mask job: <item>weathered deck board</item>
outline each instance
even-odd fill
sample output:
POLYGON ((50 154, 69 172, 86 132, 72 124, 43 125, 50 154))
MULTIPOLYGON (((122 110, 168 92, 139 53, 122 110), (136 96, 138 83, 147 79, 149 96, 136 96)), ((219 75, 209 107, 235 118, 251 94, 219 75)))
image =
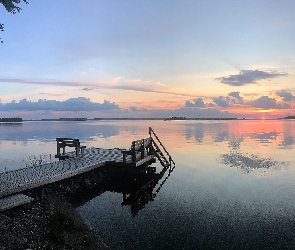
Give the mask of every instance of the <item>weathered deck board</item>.
MULTIPOLYGON (((105 165, 106 162, 115 162, 120 163, 124 160, 120 149, 112 149, 90 148, 84 150, 84 157, 75 157, 75 151, 67 154, 71 157, 65 160, 28 168, 8 172, 0 173, 0 197, 1 197, 17 193, 29 189, 44 185, 70 177, 80 174, 101 166, 105 165)), ((131 162, 131 156, 126 157, 126 163, 131 162)))
POLYGON ((18 206, 23 205, 30 202, 34 199, 23 194, 15 194, 13 195, 0 198, 0 211, 2 211, 18 206))

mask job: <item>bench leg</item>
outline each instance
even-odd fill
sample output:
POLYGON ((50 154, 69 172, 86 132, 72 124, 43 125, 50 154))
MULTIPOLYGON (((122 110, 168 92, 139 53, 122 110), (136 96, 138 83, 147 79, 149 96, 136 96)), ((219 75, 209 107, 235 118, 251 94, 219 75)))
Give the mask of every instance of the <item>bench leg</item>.
POLYGON ((60 148, 58 144, 57 146, 57 155, 59 158, 60 154, 60 148))
POLYGON ((136 163, 136 153, 134 149, 134 152, 132 154, 132 163, 136 163))

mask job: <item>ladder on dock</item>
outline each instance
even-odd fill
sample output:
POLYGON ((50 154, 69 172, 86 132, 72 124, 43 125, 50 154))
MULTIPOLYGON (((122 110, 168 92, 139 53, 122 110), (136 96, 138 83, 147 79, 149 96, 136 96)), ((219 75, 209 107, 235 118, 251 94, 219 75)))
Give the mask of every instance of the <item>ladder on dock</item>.
POLYGON ((172 158, 168 151, 166 149, 157 135, 151 127, 149 127, 149 137, 150 135, 152 145, 154 149, 154 153, 155 155, 158 159, 162 166, 166 168, 170 167, 171 168, 173 163, 174 167, 175 167, 175 163, 172 158))

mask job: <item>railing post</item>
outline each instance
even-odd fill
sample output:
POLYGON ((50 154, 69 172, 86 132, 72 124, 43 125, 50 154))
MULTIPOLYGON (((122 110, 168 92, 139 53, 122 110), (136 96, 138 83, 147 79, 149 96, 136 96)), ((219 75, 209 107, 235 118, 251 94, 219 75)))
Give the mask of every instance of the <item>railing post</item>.
MULTIPOLYGON (((171 156, 162 143, 156 134, 150 126, 149 129, 149 134, 155 145, 156 146, 158 147, 157 148, 161 151, 157 145, 157 143, 156 143, 154 139, 153 141, 152 135, 153 133, 153 135, 162 148, 169 158, 168 157, 169 161, 169 164, 171 168, 171 163, 173 162, 175 166, 175 163, 172 158, 171 156)), ((167 160, 165 156, 166 162, 167 160)))
POLYGON ((144 139, 142 139, 141 142, 141 159, 144 159, 144 149, 145 151, 144 139))
POLYGON ((80 147, 79 146, 79 142, 76 140, 74 141, 75 143, 76 157, 80 156, 79 155, 79 151, 80 147))
POLYGON ((135 145, 135 141, 133 141, 132 144, 132 149, 131 147, 132 153, 132 163, 135 163, 136 161, 136 156, 135 145))
POLYGON ((57 141, 57 156, 60 156, 60 148, 59 141, 57 141))

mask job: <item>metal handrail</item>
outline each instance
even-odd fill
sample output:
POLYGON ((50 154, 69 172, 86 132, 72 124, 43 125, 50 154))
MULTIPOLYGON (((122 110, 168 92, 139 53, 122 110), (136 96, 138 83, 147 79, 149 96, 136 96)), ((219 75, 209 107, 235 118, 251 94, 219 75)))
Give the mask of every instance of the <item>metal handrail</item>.
POLYGON ((170 164, 170 166, 172 161, 175 166, 175 163, 172 158, 171 156, 162 143, 154 131, 150 126, 149 128, 149 134, 151 138, 152 136, 152 132, 153 134, 157 140, 164 150, 167 155, 168 155, 170 164))

